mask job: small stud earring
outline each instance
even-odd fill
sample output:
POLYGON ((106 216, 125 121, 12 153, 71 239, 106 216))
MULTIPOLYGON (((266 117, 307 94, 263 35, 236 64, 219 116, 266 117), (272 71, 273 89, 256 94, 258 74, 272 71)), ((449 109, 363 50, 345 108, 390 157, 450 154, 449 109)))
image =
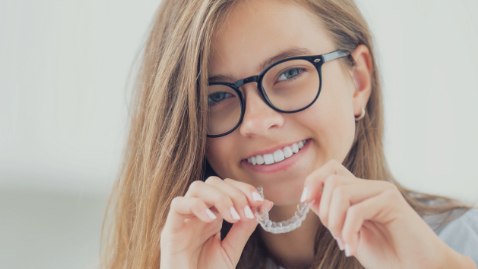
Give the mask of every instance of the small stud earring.
POLYGON ((356 115, 355 117, 355 121, 359 121, 363 119, 365 117, 366 113, 365 108, 362 108, 361 114, 357 117, 356 115))

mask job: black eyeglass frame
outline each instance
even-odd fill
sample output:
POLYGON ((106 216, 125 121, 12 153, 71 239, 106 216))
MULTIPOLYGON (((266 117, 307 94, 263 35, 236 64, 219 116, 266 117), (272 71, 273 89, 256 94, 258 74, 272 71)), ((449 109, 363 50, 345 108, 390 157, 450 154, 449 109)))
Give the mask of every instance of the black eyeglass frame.
POLYGON ((267 105, 276 111, 282 113, 294 113, 302 111, 310 107, 318 98, 321 92, 322 78, 321 68, 324 63, 340 58, 350 56, 350 52, 346 50, 336 50, 328 53, 317 55, 289 57, 276 62, 270 65, 257 75, 251 76, 238 80, 234 83, 226 82, 212 82, 208 83, 209 86, 218 85, 226 86, 231 88, 236 92, 239 97, 241 105, 241 114, 238 123, 229 131, 216 135, 207 134, 207 137, 214 138, 225 136, 236 130, 240 125, 242 123, 245 112, 246 106, 243 95, 239 88, 248 83, 256 82, 261 97, 267 105), (278 108, 273 105, 262 86, 262 81, 265 75, 269 70, 278 65, 285 62, 286 62, 291 60, 306 60, 313 64, 317 71, 319 76, 319 87, 317 93, 311 102, 302 108, 294 110, 283 110, 278 108))

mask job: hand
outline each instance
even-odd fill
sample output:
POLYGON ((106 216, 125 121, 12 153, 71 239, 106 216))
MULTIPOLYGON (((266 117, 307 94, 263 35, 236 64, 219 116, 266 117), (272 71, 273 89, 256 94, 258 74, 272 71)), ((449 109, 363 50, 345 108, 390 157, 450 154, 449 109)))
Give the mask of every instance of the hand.
POLYGON ((310 203, 312 211, 318 215, 323 225, 327 227, 337 241, 339 246, 348 256, 352 255, 356 257, 365 268, 442 268, 446 264, 459 264, 464 261, 463 257, 444 244, 406 201, 396 186, 389 182, 377 180, 366 180, 357 178, 341 164, 335 161, 330 161, 307 177, 304 188, 302 199, 310 203))
POLYGON ((230 179, 221 180, 217 177, 210 177, 205 181, 193 181, 184 197, 175 197, 172 202, 165 225, 161 233, 161 269, 172 268, 216 268, 220 269, 235 268, 247 241, 257 225, 253 211, 258 210, 270 210, 272 202, 262 200, 254 186, 230 179), (219 237, 223 219, 233 224, 229 232, 223 240, 219 237))

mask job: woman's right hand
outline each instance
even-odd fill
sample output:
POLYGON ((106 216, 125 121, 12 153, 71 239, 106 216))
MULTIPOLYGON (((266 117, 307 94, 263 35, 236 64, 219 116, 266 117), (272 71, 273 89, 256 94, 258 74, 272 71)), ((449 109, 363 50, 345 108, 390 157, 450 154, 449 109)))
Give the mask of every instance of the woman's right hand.
POLYGON ((184 196, 175 197, 172 201, 166 222, 161 233, 160 245, 161 249, 161 269, 177 268, 218 269, 235 268, 245 245, 250 236, 257 226, 257 222, 254 215, 254 211, 268 211, 272 206, 272 202, 262 199, 254 186, 230 179, 223 180, 217 177, 210 177, 205 181, 194 181, 184 196), (225 238, 221 241, 220 232, 223 220, 233 224, 225 238))

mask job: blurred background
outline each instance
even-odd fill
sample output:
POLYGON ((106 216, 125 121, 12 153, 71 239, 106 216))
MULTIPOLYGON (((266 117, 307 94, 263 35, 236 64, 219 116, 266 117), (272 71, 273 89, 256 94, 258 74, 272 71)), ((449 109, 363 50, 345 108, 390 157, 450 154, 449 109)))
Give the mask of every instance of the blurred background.
MULTIPOLYGON (((0 268, 96 268, 98 263, 99 237, 103 214, 112 185, 118 175, 127 132, 134 71, 154 12, 160 1, 60 0, 0 0, 0 268)), ((375 35, 379 66, 382 71, 385 98, 386 130, 385 140, 387 157, 395 176, 406 186, 417 190, 446 195, 474 203, 478 201, 478 177, 476 171, 478 144, 478 105, 478 17, 478 0, 437 1, 433 0, 372 1, 360 0, 359 4, 375 35)))

